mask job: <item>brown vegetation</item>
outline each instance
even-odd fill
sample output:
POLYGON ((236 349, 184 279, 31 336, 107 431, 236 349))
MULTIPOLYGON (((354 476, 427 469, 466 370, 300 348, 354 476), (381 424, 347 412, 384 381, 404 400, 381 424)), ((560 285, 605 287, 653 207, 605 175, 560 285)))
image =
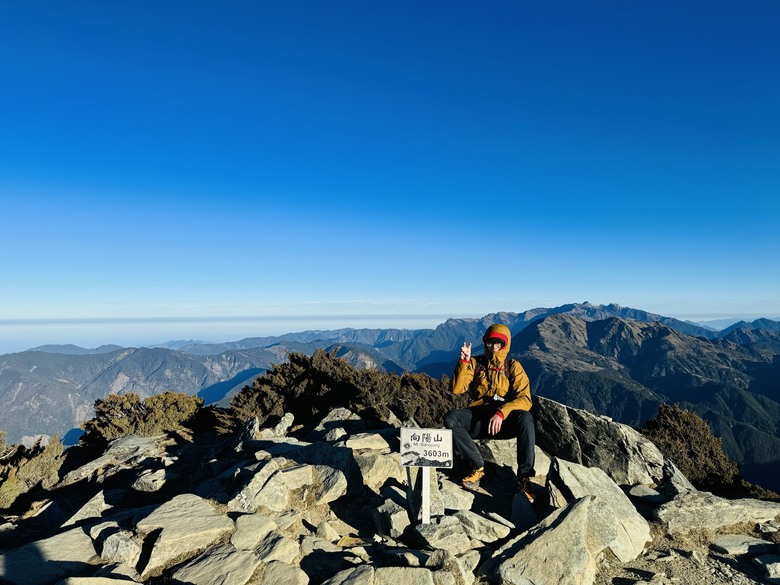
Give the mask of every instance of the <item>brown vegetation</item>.
POLYGON ((773 492, 747 482, 741 477, 738 465, 727 456, 723 450, 720 438, 715 436, 707 422, 695 412, 662 402, 655 418, 647 421, 639 430, 659 448, 663 455, 674 463, 691 482, 698 489, 729 496, 778 497, 773 492))
POLYGON ((180 393, 164 392, 142 400, 136 393, 110 394, 104 399, 95 400, 95 416, 81 425, 86 432, 80 440, 83 445, 101 447, 113 440, 128 435, 150 436, 179 429, 194 416, 203 404, 203 400, 195 396, 180 393))
POLYGON ((263 426, 269 419, 292 413, 297 424, 308 426, 316 423, 336 407, 348 408, 368 421, 390 420, 394 416, 403 421, 412 419, 423 427, 440 427, 445 413, 460 402, 449 392, 447 379, 436 380, 425 374, 405 373, 401 375, 386 373, 371 369, 358 370, 335 356, 335 352, 318 350, 310 357, 300 353, 290 353, 288 362, 276 366, 244 388, 232 399, 230 410, 220 413, 220 431, 234 433, 248 418, 257 417, 263 426))
MULTIPOLYGON (((0 509, 8 509, 22 495, 37 487, 47 489, 54 485, 59 479, 58 472, 63 460, 62 456, 64 448, 58 438, 54 437, 47 445, 43 445, 41 439, 28 449, 22 445, 3 446, 2 453, 0 457, 0 509)), ((4 435, 1 443, 5 443, 4 435)))

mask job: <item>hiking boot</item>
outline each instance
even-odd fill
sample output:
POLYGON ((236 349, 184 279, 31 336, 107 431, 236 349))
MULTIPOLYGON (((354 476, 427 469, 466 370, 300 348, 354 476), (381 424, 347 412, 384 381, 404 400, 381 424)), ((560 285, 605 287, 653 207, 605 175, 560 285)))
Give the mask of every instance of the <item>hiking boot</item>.
POLYGON ((462 486, 465 488, 470 489, 479 487, 480 481, 484 475, 484 467, 477 468, 471 473, 463 478, 462 482, 462 486))
POLYGON ((517 493, 523 493, 527 498, 532 505, 536 499, 536 495, 534 489, 535 486, 533 485, 528 477, 520 477, 517 481, 517 493))

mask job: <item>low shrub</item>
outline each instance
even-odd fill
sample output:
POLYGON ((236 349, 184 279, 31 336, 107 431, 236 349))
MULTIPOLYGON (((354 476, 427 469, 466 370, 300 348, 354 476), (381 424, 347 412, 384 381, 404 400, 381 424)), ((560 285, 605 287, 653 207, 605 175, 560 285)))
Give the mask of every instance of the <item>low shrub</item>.
POLYGON ((80 439, 82 445, 95 447, 102 447, 112 440, 129 435, 149 436, 179 429, 189 421, 203 404, 203 399, 188 394, 164 392, 142 400, 136 393, 110 394, 104 399, 97 399, 94 406, 95 416, 81 425, 85 432, 80 439))
POLYGON ((334 408, 345 407, 368 420, 390 420, 394 417, 404 421, 412 419, 423 427, 441 427, 444 413, 464 400, 449 393, 447 378, 437 380, 425 374, 405 373, 401 375, 385 373, 374 369, 357 369, 335 355, 336 351, 318 350, 311 356, 295 352, 289 354, 287 363, 277 365, 245 387, 232 400, 229 409, 217 413, 220 432, 236 432, 248 418, 257 417, 262 427, 270 419, 289 413, 294 415, 296 424, 310 426, 317 423, 334 408))
POLYGON ((748 496, 769 498, 778 496, 769 490, 749 483, 742 478, 738 466, 723 450, 720 438, 716 437, 708 423, 698 414, 690 410, 683 409, 678 406, 662 403, 655 418, 647 421, 639 430, 659 448, 663 455, 675 464, 696 488, 725 496, 740 497, 748 496))
POLYGON ((45 446, 40 439, 36 444, 29 448, 19 445, 6 450, 0 464, 0 508, 7 509, 22 495, 38 487, 47 489, 56 484, 59 479, 59 470, 63 462, 64 446, 58 438, 54 437, 45 446))

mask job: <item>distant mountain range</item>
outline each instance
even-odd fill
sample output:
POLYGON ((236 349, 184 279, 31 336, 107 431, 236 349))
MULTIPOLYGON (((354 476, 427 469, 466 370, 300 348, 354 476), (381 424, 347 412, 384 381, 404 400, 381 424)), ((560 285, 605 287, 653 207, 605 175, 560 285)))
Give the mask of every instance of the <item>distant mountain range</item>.
POLYGON ((482 334, 491 323, 502 322, 513 332, 512 356, 521 361, 529 373, 535 393, 636 426, 653 416, 660 402, 677 403, 700 412, 711 424, 730 455, 742 465, 747 478, 778 490, 777 482, 766 481, 766 473, 780 471, 780 322, 765 319, 737 323, 719 331, 696 324, 616 305, 581 303, 552 308, 538 308, 520 313, 500 312, 477 319, 450 319, 433 329, 346 329, 292 333, 280 336, 251 338, 229 343, 171 342, 170 347, 124 348, 109 346, 88 350, 74 346, 43 346, 33 350, 0 356, 0 396, 5 407, 0 414, 0 427, 8 433, 9 442, 26 435, 66 433, 91 416, 94 401, 112 392, 134 391, 144 397, 167 390, 203 395, 207 403, 225 402, 234 392, 275 363, 283 362, 290 351, 308 353, 325 346, 355 366, 378 368, 389 372, 420 371, 437 377, 451 374, 461 342, 472 341, 478 353, 482 334))

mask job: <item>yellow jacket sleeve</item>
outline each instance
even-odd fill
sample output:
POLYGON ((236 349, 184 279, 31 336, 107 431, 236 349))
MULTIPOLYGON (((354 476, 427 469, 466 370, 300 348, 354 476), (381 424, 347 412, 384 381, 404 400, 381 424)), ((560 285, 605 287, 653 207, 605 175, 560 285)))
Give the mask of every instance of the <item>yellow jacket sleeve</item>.
POLYGON ((450 383, 450 389, 453 394, 461 394, 469 390, 470 385, 474 377, 476 361, 473 357, 467 362, 460 360, 457 364, 450 383))

